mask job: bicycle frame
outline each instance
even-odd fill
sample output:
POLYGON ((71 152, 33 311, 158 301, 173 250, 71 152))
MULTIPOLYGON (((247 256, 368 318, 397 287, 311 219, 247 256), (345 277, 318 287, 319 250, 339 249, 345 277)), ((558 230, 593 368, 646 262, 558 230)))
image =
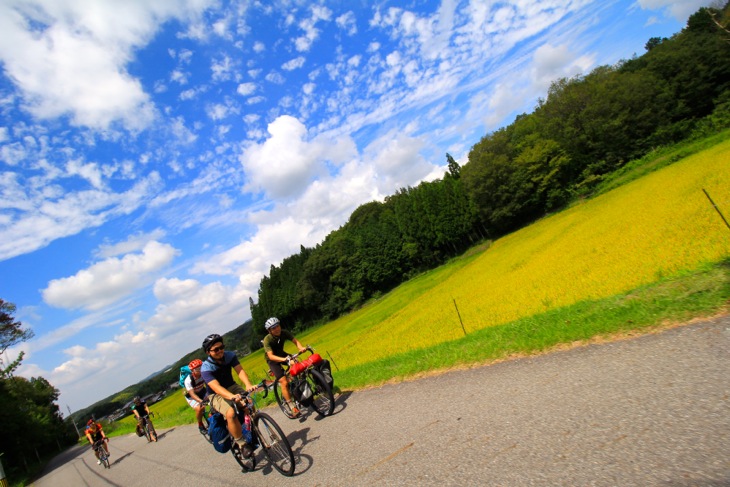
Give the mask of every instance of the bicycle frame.
POLYGON ((98 452, 98 459, 101 461, 105 468, 111 468, 108 459, 108 455, 104 447, 105 439, 102 439, 95 441, 91 448, 96 452, 98 452))
MULTIPOLYGON (((334 397, 330 384, 318 369, 318 363, 308 363, 306 368, 299 370, 295 375, 291 374, 295 364, 302 364, 298 358, 307 351, 313 356, 315 352, 311 346, 307 346, 305 350, 292 355, 289 365, 282 364, 288 384, 290 396, 300 410, 304 407, 311 409, 322 417, 333 414, 335 404, 334 397), (305 401, 298 396, 295 392, 302 382, 307 382, 312 394, 312 398, 305 401)), ((291 420, 300 417, 291 413, 291 409, 279 391, 281 386, 277 383, 275 387, 276 398, 283 413, 291 420)))
POLYGON ((145 432, 145 435, 148 441, 149 442, 153 441, 152 438, 154 435, 154 441, 157 441, 157 436, 156 431, 154 427, 150 421, 149 416, 140 416, 140 422, 145 432))

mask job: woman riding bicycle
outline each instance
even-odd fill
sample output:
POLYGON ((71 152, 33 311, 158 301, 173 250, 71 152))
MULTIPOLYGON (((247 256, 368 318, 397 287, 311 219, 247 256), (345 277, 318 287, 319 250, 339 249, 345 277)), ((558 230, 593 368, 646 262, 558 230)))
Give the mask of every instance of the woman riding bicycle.
POLYGON ((284 398, 291 409, 293 417, 299 416, 299 410, 292 402, 290 395, 288 384, 288 380, 284 370, 281 365, 283 363, 289 363, 289 356, 284 350, 284 344, 286 340, 290 340, 297 348, 300 353, 305 351, 306 347, 294 337, 292 333, 281 328, 279 319, 275 317, 271 317, 265 323, 265 327, 268 333, 263 340, 263 345, 268 365, 271 371, 280 385, 284 398))

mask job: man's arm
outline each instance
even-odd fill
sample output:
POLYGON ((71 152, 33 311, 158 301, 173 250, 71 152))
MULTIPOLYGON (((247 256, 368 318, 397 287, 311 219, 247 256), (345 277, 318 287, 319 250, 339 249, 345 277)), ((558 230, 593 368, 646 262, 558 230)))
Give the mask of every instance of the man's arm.
POLYGON ((283 363, 287 362, 287 358, 285 357, 281 357, 274 354, 273 351, 267 351, 266 353, 267 357, 270 361, 283 363))
POLYGON ((306 350, 306 347, 294 337, 292 335, 292 339, 291 341, 297 346, 298 350, 300 353, 306 350))
POLYGON ((210 387, 214 393, 219 395, 223 397, 225 400, 231 400, 237 395, 232 393, 227 389, 220 384, 218 380, 212 380, 206 383, 210 387))

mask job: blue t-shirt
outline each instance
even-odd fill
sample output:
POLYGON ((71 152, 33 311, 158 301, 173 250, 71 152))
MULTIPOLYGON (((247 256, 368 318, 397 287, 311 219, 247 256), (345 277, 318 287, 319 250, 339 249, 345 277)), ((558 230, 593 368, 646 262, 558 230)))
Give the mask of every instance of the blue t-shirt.
POLYGON ((217 380, 221 386, 227 389, 234 385, 235 381, 232 374, 233 368, 240 364, 240 363, 235 353, 231 351, 225 351, 222 364, 217 363, 210 357, 203 362, 201 369, 201 375, 206 384, 208 394, 215 394, 208 384, 213 380, 217 380))

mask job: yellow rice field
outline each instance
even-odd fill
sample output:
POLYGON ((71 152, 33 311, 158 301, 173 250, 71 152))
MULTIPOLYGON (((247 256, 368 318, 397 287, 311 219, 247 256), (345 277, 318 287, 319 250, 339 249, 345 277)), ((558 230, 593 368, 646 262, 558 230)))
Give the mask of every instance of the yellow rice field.
MULTIPOLYGON (((507 322, 588 299, 605 298, 730 256, 730 232, 701 190, 705 188, 726 216, 730 219, 730 141, 726 141, 603 195, 545 219, 499 240, 462 269, 451 273, 441 272, 445 279, 421 295, 408 293, 408 282, 380 300, 348 316, 299 337, 323 353, 329 352, 341 369, 412 349, 421 348, 461 337, 463 333, 454 305, 455 300, 467 332, 507 322), (391 306, 389 315, 382 312, 382 306, 391 306)), ((242 364, 249 370, 261 370, 265 365, 260 351, 245 358, 242 364)))

